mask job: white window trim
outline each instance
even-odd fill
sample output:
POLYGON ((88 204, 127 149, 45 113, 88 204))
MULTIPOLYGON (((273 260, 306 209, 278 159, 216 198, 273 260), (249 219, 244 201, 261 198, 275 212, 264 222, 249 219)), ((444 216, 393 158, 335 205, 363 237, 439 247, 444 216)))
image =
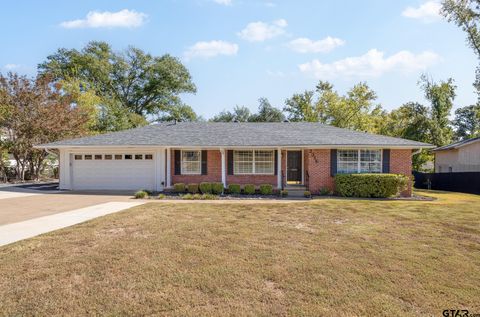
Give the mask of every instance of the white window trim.
POLYGON ((202 155, 201 150, 193 149, 182 149, 180 155, 181 174, 182 175, 201 175, 202 167, 202 155), (183 151, 184 152, 198 152, 199 156, 199 171, 197 172, 190 172, 184 171, 183 151))
POLYGON ((342 148, 343 149, 337 149, 337 173, 340 174, 348 174, 350 173, 346 173, 338 172, 338 168, 339 158, 338 151, 357 151, 357 174, 366 173, 373 173, 371 172, 361 172, 361 151, 371 150, 372 151, 380 151, 380 171, 376 174, 380 174, 383 173, 383 149, 373 148, 350 149, 346 148, 346 149, 342 148))
MULTIPOLYGON (((267 149, 263 149, 245 150, 241 149, 243 150, 234 150, 233 157, 234 160, 233 165, 234 163, 233 169, 234 175, 275 175, 275 150, 267 149), (258 151, 267 151, 272 152, 272 156, 273 170, 271 173, 256 173, 256 169, 255 152, 258 151), (251 173, 237 173, 235 170, 235 161, 236 163, 235 156, 235 152, 239 152, 237 151, 243 151, 241 152, 248 151, 253 152, 252 155, 252 164, 253 164, 251 173)), ((261 162, 269 162, 267 161, 258 161, 261 162)))

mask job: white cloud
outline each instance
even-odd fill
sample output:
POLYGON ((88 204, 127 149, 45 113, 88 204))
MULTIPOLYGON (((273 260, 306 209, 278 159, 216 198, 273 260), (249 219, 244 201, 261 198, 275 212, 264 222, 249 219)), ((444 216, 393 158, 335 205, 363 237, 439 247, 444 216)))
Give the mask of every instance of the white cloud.
POLYGON ((441 4, 436 0, 433 0, 425 2, 418 7, 407 7, 402 13, 403 16, 408 18, 419 19, 425 22, 432 22, 441 18, 440 12, 441 4))
POLYGON ((248 41, 255 42, 262 42, 268 39, 276 37, 285 33, 285 28, 288 24, 285 19, 279 19, 271 23, 261 22, 261 21, 249 23, 243 30, 238 33, 240 37, 248 41))
POLYGON ((342 77, 346 78, 359 77, 378 77, 388 72, 397 71, 407 73, 424 70, 430 66, 436 64, 441 60, 440 56, 433 52, 427 51, 417 54, 412 53, 408 51, 401 51, 386 58, 384 53, 376 49, 372 49, 362 56, 350 57, 333 62, 325 64, 316 59, 298 66, 301 72, 311 74, 317 78, 325 79, 342 77))
POLYGON ((229 6, 227 5, 232 5, 232 0, 212 0, 218 4, 224 5, 229 6))
POLYGON ((289 42, 288 47, 294 51, 301 53, 322 53, 329 52, 336 48, 345 44, 345 41, 341 39, 328 36, 321 40, 314 41, 310 39, 306 38, 298 38, 289 42))
POLYGON ((214 41, 216 40, 207 42, 205 41, 195 43, 194 45, 188 48, 184 55, 187 60, 197 57, 205 58, 209 58, 214 57, 220 55, 224 55, 229 56, 237 54, 239 48, 237 44, 224 41, 214 41))
POLYGON ((85 19, 80 19, 63 22, 59 25, 65 28, 102 28, 100 27, 113 28, 118 27, 131 28, 138 27, 145 23, 147 16, 146 14, 132 10, 125 9, 117 12, 111 12, 107 11, 103 12, 93 11, 89 11, 85 19))
POLYGON ((13 70, 21 67, 21 65, 17 64, 10 63, 5 65, 4 66, 5 69, 11 71, 9 70, 13 70))

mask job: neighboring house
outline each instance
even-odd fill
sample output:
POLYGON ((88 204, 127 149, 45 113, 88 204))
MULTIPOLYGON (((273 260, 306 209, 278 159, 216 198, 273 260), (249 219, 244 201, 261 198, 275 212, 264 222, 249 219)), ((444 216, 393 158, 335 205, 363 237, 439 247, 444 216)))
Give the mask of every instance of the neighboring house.
MULTIPOLYGON (((205 122, 193 123, 164 123, 118 132, 39 145, 37 148, 60 149, 60 189, 99 189, 132 190, 144 189, 158 191, 169 188, 176 183, 222 182, 226 186, 230 184, 271 184, 276 187, 304 186, 314 193, 323 188, 334 189, 334 175, 338 173, 396 173, 411 176, 411 164, 412 154, 415 150, 433 147, 425 143, 343 129, 317 123, 290 122, 276 123, 217 123, 205 122)), ((411 195, 411 184, 404 194, 411 195)))
POLYGON ((437 148, 433 150, 435 157, 435 173, 462 172, 480 172, 480 137, 470 139, 461 141, 437 148))

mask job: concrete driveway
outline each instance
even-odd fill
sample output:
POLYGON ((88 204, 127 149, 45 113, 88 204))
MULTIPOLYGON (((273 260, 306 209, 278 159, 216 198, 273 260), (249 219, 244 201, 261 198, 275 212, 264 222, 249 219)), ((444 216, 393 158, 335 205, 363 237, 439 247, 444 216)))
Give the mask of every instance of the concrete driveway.
POLYGON ((0 226, 3 225, 63 212, 96 205, 109 202, 133 202, 131 193, 97 192, 89 192, 57 191, 56 186, 36 185, 34 186, 24 186, 6 187, 0 188, 0 226))

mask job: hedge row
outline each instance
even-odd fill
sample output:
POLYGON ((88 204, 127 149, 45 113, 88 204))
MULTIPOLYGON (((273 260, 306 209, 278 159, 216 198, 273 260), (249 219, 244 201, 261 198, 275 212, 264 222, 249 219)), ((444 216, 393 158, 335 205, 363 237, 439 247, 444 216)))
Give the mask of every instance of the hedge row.
MULTIPOLYGON (((203 182, 199 184, 193 183, 188 184, 180 183, 174 184, 174 192, 179 193, 186 193, 195 194, 199 193, 206 194, 221 194, 225 191, 222 183, 215 183, 203 182)), ((272 195, 274 192, 273 186, 270 184, 260 184, 258 192, 263 195, 272 195)), ((239 184, 229 184, 227 190, 228 193, 233 194, 242 194, 242 189, 239 184)), ((254 195, 257 191, 255 185, 251 184, 246 184, 243 188, 243 193, 249 195, 254 195)))
POLYGON ((336 191, 340 196, 349 197, 378 198, 386 198, 397 195, 405 189, 409 180, 408 176, 395 174, 337 174, 335 177, 335 183, 336 191))

